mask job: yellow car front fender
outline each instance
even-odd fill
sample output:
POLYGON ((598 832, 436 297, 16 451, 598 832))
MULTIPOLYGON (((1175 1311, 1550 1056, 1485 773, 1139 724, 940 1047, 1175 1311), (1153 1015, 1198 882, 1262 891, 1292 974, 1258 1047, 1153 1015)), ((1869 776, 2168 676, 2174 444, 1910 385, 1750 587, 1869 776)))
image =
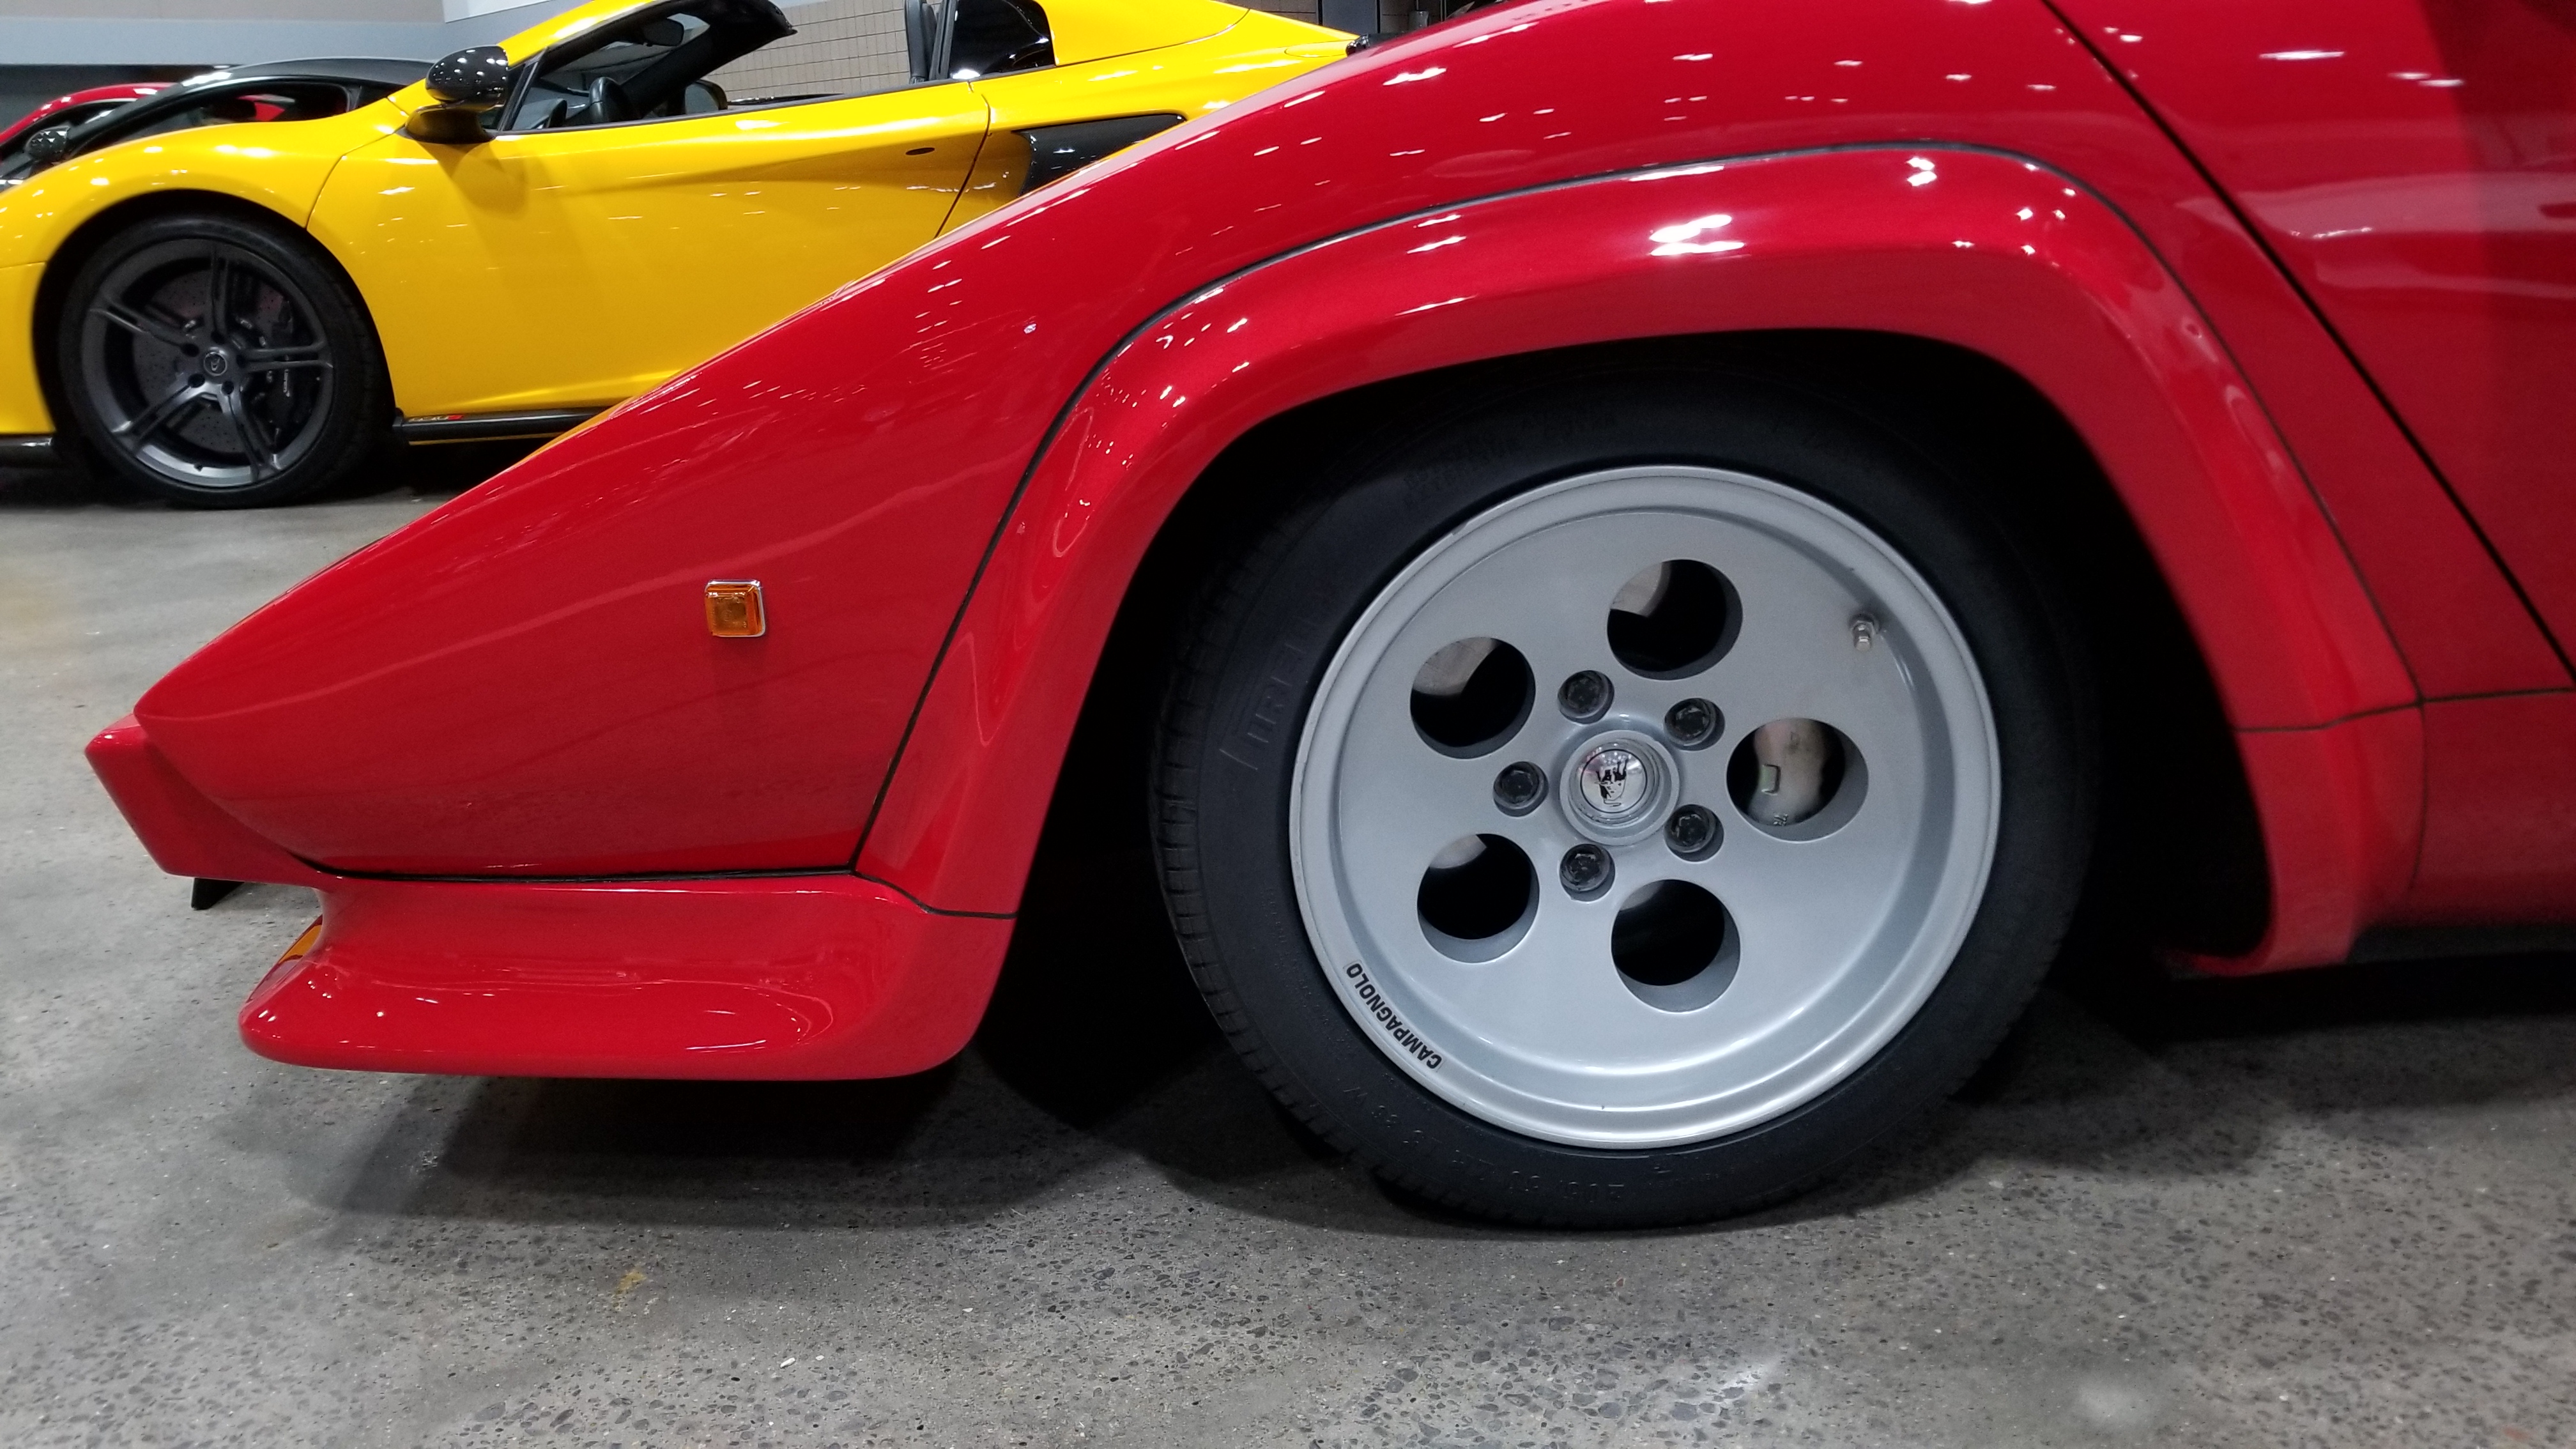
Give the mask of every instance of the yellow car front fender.
POLYGON ((381 101, 342 116, 310 121, 246 122, 143 137, 64 162, 0 193, 0 266, 47 262, 82 228, 109 211, 150 197, 189 193, 217 195, 258 206, 301 228, 332 167, 349 151, 399 128, 404 112, 381 101))
POLYGON ((120 218, 194 199, 216 206, 248 204, 302 230, 329 173, 345 153, 398 127, 405 113, 386 102, 316 121, 244 123, 143 137, 65 162, 0 193, 0 435, 49 433, 54 427, 39 384, 38 357, 48 340, 37 335, 44 280, 77 265, 90 240, 115 226, 120 218))
POLYGON ((36 382, 32 341, 36 297, 43 269, 35 264, 0 267, 0 338, 17 339, 15 347, 0 351, 0 437, 47 434, 53 431, 49 412, 36 382))

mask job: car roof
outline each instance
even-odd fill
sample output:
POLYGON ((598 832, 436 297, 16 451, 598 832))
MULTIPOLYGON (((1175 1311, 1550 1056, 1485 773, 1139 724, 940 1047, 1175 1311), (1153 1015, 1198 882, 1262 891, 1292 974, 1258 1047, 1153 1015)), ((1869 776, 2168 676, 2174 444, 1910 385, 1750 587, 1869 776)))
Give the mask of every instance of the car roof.
POLYGON ((406 86, 424 79, 431 63, 426 60, 374 57, 332 57, 287 60, 218 68, 181 81, 172 89, 185 90, 236 80, 264 78, 339 81, 406 86))

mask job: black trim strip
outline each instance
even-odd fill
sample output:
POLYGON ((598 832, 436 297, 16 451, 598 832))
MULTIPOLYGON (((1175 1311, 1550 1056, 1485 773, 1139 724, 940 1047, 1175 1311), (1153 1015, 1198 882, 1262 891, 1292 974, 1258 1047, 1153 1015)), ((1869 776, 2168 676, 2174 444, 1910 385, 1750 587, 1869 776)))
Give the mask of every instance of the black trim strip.
POLYGON ((14 436, 0 436, 0 466, 41 466, 53 464, 59 460, 52 435, 18 435, 14 436))
POLYGON ((417 444, 554 437, 600 414, 602 407, 497 413, 444 415, 403 419, 394 424, 394 432, 404 442, 417 444))
MULTIPOLYGON (((2230 726, 2231 733, 2238 735, 2280 735, 2321 732, 2336 729, 2356 721, 2394 714, 2420 711, 2427 701, 2419 700, 2356 711, 2332 719, 2310 724, 2262 726, 2230 726)), ((2563 694, 2569 691, 2550 691, 2563 694)))
POLYGON ((2332 729, 2357 720, 2444 704, 2478 702, 2507 699, 2564 697, 2576 693, 2567 687, 2492 691, 2424 697, 2416 701, 2355 711, 2335 718, 2310 724, 2263 726, 2230 726, 2231 732, 2238 734, 2288 734, 2332 729))
POLYGON ((941 916, 1001 920, 1016 920, 1016 912, 989 912, 948 909, 931 905, 895 883, 861 872, 852 871, 858 878, 890 889, 925 912, 941 916))

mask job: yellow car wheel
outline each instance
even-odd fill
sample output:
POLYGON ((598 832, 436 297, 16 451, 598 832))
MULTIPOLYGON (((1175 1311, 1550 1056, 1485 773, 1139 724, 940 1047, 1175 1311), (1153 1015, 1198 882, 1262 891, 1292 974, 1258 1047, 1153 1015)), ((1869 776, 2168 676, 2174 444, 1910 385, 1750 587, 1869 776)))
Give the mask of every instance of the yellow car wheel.
POLYGON ((67 292, 58 330, 59 378, 78 447, 91 463, 147 495, 190 508, 271 506, 301 497, 348 475, 387 442, 391 413, 385 367, 371 322, 345 276, 301 240, 241 218, 181 213, 149 220, 111 238, 84 262, 67 292))

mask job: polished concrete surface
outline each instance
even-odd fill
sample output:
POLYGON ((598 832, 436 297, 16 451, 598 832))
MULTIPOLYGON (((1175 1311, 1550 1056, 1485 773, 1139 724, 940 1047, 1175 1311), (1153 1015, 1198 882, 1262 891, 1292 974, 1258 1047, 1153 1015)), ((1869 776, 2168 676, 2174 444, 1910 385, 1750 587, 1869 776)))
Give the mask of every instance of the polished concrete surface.
POLYGON ((80 764, 79 745, 181 656, 283 585, 421 512, 451 480, 248 516, 102 505, 58 479, 0 475, 0 1445, 1550 1444, 2576 1446, 2576 962, 2564 958, 2359 969, 2248 983, 2166 984, 2071 962, 2007 1057, 1913 1141, 1830 1189, 1755 1218, 1683 1231, 1586 1236, 1498 1230, 1397 1202, 1292 1132, 1213 1039, 1164 940, 1135 855, 1067 854, 1046 861, 991 1024, 959 1062, 908 1081, 768 1086, 456 1080, 314 1073, 259 1061, 232 1034, 236 1003, 313 912, 307 893, 254 887, 201 914, 146 860, 80 764))

